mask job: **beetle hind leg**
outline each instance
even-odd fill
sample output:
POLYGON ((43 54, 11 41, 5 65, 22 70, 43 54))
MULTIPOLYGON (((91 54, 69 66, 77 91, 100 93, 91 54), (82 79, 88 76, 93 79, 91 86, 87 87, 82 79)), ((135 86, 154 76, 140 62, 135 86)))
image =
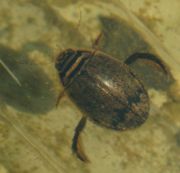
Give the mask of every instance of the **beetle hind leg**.
POLYGON ((160 66, 163 71, 166 75, 168 75, 168 71, 164 64, 159 58, 152 54, 148 53, 134 53, 134 54, 128 57, 124 62, 125 64, 130 65, 136 61, 138 59, 146 59, 152 61, 160 66))
POLYGON ((79 122, 76 128, 75 129, 74 138, 73 136, 72 145, 72 150, 80 160, 85 162, 89 162, 89 160, 85 154, 82 148, 80 141, 80 135, 84 128, 86 124, 87 117, 83 116, 79 122))

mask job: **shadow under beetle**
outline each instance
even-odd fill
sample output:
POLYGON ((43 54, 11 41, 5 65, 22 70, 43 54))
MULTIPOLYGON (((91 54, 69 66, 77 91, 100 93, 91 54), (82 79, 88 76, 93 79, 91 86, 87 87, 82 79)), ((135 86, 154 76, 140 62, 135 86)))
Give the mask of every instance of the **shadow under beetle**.
MULTIPOLYGON (((79 143, 79 138, 82 131, 85 126, 87 117, 98 125, 108 128, 120 131, 137 127, 144 123, 148 117, 149 109, 149 98, 147 92, 139 79, 130 68, 129 65, 138 59, 148 59, 159 65, 167 75, 166 67, 163 64, 160 59, 153 55, 148 53, 136 53, 130 56, 124 63, 108 55, 96 50, 89 51, 87 50, 80 50, 68 49, 64 51, 57 57, 55 66, 65 90, 74 103, 81 109, 84 114, 76 128, 72 143, 72 149, 79 159, 83 161, 89 161, 89 160, 82 150, 79 143)), ((60 94, 57 103, 58 103, 64 92, 60 94)), ((94 43, 97 44, 97 39, 94 43)))

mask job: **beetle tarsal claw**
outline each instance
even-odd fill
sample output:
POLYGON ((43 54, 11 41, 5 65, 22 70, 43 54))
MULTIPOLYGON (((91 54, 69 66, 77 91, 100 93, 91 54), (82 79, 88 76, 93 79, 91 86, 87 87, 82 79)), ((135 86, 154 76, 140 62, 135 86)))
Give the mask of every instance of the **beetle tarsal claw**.
POLYGON ((87 119, 86 117, 82 117, 77 126, 75 130, 75 132, 72 142, 72 150, 80 160, 85 162, 89 162, 89 160, 85 153, 84 152, 83 148, 81 144, 81 142, 80 135, 84 128, 86 123, 86 119, 87 119))

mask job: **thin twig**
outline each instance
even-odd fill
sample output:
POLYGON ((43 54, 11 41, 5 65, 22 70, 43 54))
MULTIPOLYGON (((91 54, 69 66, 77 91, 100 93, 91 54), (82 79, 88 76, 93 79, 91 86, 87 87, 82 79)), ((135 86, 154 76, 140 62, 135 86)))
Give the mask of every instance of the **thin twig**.
POLYGON ((18 79, 6 65, 0 58, 0 65, 1 63, 4 68, 15 81, 19 86, 22 86, 19 80, 18 79))

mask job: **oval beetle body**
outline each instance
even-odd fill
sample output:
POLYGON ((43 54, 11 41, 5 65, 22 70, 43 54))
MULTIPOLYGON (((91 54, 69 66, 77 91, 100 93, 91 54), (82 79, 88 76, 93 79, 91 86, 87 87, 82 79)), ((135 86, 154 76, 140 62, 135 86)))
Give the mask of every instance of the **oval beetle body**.
POLYGON ((105 127, 117 130, 124 130, 128 128, 136 127, 140 125, 146 120, 148 116, 149 106, 149 101, 147 93, 140 81, 130 69, 128 66, 109 56, 102 53, 97 53, 91 57, 91 52, 78 50, 79 51, 67 50, 63 53, 59 57, 58 63, 56 63, 56 67, 59 73, 61 81, 65 87, 68 85, 66 92, 74 102, 89 118, 99 125, 105 126, 105 127), (69 59, 72 57, 72 60, 69 59))
POLYGON ((120 131, 137 127, 144 123, 148 116, 149 108, 149 98, 147 92, 139 79, 132 71, 128 65, 138 58, 147 58, 159 65, 166 73, 166 69, 159 59, 153 55, 148 53, 136 53, 131 56, 123 63, 117 60, 112 57, 101 52, 93 51, 79 50, 67 49, 58 56, 55 66, 58 72, 61 81, 68 95, 73 101, 82 111, 85 114, 80 121, 75 130, 72 145, 72 149, 82 161, 89 161, 78 143, 79 137, 81 132, 85 126, 86 120, 88 118, 97 124, 104 127, 120 131))

